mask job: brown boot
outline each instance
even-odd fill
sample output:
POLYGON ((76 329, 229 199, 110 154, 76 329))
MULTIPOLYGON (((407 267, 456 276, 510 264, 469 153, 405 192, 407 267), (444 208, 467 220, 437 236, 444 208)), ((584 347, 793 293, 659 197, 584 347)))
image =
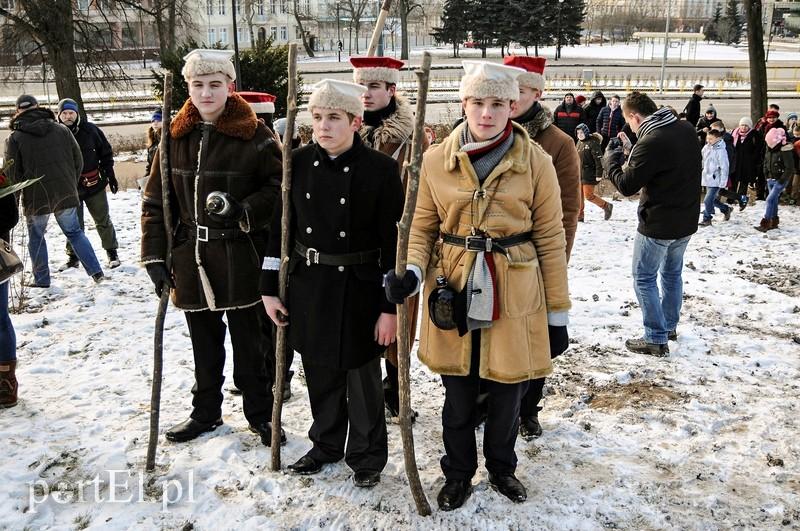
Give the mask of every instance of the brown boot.
POLYGON ((15 375, 16 361, 0 362, 0 409, 13 407, 17 404, 18 384, 15 375))
POLYGON ((779 218, 777 215, 776 217, 771 219, 770 221, 770 225, 768 229, 769 230, 777 229, 779 225, 779 218))
POLYGON ((771 224, 771 220, 767 220, 766 218, 762 218, 759 225, 754 227, 757 230, 761 232, 765 232, 770 229, 771 224))

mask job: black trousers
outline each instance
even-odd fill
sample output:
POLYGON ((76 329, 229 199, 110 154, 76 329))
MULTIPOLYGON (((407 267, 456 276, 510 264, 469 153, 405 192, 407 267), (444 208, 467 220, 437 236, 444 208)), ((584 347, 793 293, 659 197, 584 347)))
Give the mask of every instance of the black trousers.
POLYGON ((185 313, 193 346, 195 367, 195 384, 192 390, 193 419, 203 422, 210 422, 221 417, 223 398, 222 388, 224 380, 223 372, 226 355, 224 344, 226 332, 223 314, 227 317, 233 351, 233 377, 236 387, 242 391, 244 415, 250 424, 256 424, 271 420, 272 415, 275 356, 267 314, 262 305, 258 304, 248 308, 223 311, 204 310, 185 313))
POLYGON ((473 331, 470 373, 466 376, 441 376, 446 391, 444 407, 442 414, 443 437, 446 454, 442 458, 440 464, 446 479, 471 480, 477 469, 477 449, 474 422, 477 395, 481 392, 488 393, 488 416, 485 423, 483 448, 487 471, 496 474, 514 473, 518 461, 514 449, 519 427, 520 402, 528 387, 528 381, 515 384, 508 384, 479 379, 480 331, 473 331))
POLYGON ((538 405, 543 397, 543 389, 545 382, 545 378, 540 378, 538 379, 530 380, 527 391, 523 397, 521 402, 520 413, 520 417, 524 418, 534 416, 543 408, 538 405))
POLYGON ((307 454, 320 462, 337 462, 344 456, 349 467, 355 471, 382 471, 388 460, 387 432, 384 411, 380 358, 375 359, 356 369, 338 369, 308 363, 303 357, 303 364, 313 420, 308 436, 314 446, 307 454))
POLYGON ((394 366, 389 359, 384 359, 384 365, 387 375, 384 381, 383 390, 384 388, 384 399, 386 403, 396 411, 399 411, 399 375, 397 367, 394 366))

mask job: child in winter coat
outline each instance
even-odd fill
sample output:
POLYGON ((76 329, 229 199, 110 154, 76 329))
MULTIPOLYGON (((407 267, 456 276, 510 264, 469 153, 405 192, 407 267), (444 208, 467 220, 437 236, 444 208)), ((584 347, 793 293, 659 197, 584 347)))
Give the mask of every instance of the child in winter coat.
POLYGON ((711 225, 715 206, 721 210, 725 220, 729 220, 732 211, 731 207, 721 202, 718 196, 720 189, 726 188, 728 179, 729 167, 729 161, 725 144, 722 138, 722 132, 716 129, 708 129, 706 139, 706 145, 702 148, 703 164, 703 170, 701 184, 707 188, 707 192, 704 202, 705 209, 702 220, 698 225, 703 227, 711 225))
POLYGON ((763 232, 778 228, 779 223, 778 210, 778 202, 781 194, 794 174, 795 168, 793 146, 786 141, 786 133, 784 129, 778 127, 769 130, 765 137, 767 148, 763 165, 764 176, 767 180, 768 196, 766 200, 766 208, 764 216, 756 230, 763 232))
POLYGON ((601 147, 602 137, 599 133, 590 133, 587 124, 579 124, 575 130, 578 141, 576 146, 581 162, 581 178, 582 198, 578 221, 584 221, 584 201, 588 201, 603 209, 604 213, 604 219, 607 220, 611 217, 613 206, 594 193, 595 188, 603 176, 601 147))

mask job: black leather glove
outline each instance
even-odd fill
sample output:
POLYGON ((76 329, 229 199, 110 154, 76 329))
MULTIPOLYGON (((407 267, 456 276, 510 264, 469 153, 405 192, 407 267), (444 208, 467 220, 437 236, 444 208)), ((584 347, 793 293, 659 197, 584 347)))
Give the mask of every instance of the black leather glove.
POLYGON ((548 325, 548 333, 550 345, 550 352, 551 358, 555 358, 564 352, 568 348, 569 342, 569 338, 568 331, 566 326, 554 326, 548 325))
POLYGON ((109 184, 109 188, 112 194, 116 194, 118 192, 119 188, 118 182, 114 174, 113 173, 109 175, 108 174, 107 179, 109 184))
POLYGON ((243 206, 239 201, 229 194, 225 192, 215 192, 209 195, 216 195, 215 199, 208 198, 206 202, 206 210, 212 219, 225 220, 240 221, 244 216, 245 211, 243 206))
POLYGON ((157 262, 151 263, 145 265, 148 274, 154 285, 156 296, 161 297, 164 287, 174 288, 174 284, 170 274, 163 262, 157 262))
POLYGON ((413 271, 408 270, 401 280, 397 277, 394 270, 390 270, 385 277, 385 291, 387 299, 394 304, 400 304, 416 290, 418 285, 418 280, 413 271))
POLYGON ((614 164, 620 166, 624 165, 624 154, 621 142, 617 139, 612 139, 606 149, 602 159, 602 166, 607 174, 611 165, 614 164))

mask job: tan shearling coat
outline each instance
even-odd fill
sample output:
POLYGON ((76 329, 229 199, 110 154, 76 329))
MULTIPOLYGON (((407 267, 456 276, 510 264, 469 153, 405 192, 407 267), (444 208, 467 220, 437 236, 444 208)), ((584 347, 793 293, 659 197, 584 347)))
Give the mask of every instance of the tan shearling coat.
POLYGON ((570 308, 564 233, 559 186, 550 156, 530 138, 523 128, 514 123, 514 144, 484 182, 485 197, 473 199, 474 192, 481 187, 467 154, 459 151, 459 134, 466 123, 462 123, 439 145, 434 146, 425 153, 421 170, 417 204, 411 229, 408 262, 420 268, 424 277, 423 303, 424 312, 421 324, 419 358, 433 371, 440 374, 463 376, 470 372, 471 339, 469 334, 459 338, 457 330, 441 330, 431 323, 426 302, 438 275, 444 275, 452 287, 462 291, 476 254, 441 242, 440 233, 468 236, 473 225, 495 239, 532 231, 532 242, 509 248, 510 260, 501 253, 494 253, 501 317, 481 332, 480 377, 504 383, 515 383, 547 376, 552 372, 547 325, 547 312, 565 311, 570 308))

